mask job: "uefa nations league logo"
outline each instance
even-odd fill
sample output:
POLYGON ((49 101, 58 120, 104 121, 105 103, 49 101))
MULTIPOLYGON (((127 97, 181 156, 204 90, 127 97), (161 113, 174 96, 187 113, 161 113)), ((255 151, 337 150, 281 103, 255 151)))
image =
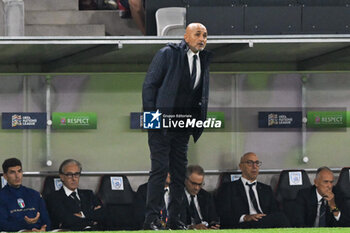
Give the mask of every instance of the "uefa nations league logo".
POLYGON ((12 117, 12 127, 21 126, 22 126, 22 116, 17 114, 14 114, 12 117))
POLYGON ((268 115, 268 126, 277 125, 278 125, 278 114, 276 114, 272 113, 268 115))

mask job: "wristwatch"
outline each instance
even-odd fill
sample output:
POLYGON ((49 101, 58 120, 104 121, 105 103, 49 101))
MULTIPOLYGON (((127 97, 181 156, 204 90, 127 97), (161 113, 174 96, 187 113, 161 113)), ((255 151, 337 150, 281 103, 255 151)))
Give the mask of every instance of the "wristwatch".
POLYGON ((329 211, 332 213, 340 211, 339 210, 339 208, 338 207, 334 207, 334 208, 329 211))

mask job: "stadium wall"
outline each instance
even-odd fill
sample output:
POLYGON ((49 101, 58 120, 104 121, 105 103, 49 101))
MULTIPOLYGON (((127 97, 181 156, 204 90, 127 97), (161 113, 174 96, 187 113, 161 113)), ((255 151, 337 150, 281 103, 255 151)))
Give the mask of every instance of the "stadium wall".
MULTIPOLYGON (((228 114, 227 125, 231 125, 230 130, 205 132, 198 143, 189 142, 189 164, 200 164, 207 170, 225 171, 238 169, 239 157, 247 151, 255 151, 263 163, 262 169, 315 168, 325 165, 336 168, 349 166, 349 158, 345 155, 349 152, 347 131, 306 132, 306 139, 303 143, 301 130, 289 131, 267 132, 257 130, 257 115, 244 115, 240 109, 244 107, 253 109, 263 107, 291 109, 300 108, 304 98, 307 107, 321 108, 328 107, 348 108, 350 104, 349 91, 350 84, 349 73, 296 73, 214 73, 211 77, 210 96, 209 105, 210 109, 219 109, 239 112, 228 114), (304 164, 301 160, 304 152, 310 161, 304 164), (238 117, 247 120, 243 123, 234 121, 238 117), (305 88, 304 94, 301 88, 305 88)), ((111 74, 52 75, 50 83, 51 96, 50 101, 52 112, 96 112, 98 121, 96 130, 52 130, 50 146, 53 165, 49 167, 46 165, 47 139, 45 130, 0 130, 0 161, 13 156, 22 159, 25 171, 57 171, 59 165, 65 158, 75 158, 81 161, 85 171, 97 172, 120 171, 148 171, 150 166, 146 132, 140 130, 130 129, 129 113, 141 111, 141 91, 145 73, 109 73, 111 74)), ((46 76, 0 76, 0 108, 2 112, 45 112, 46 100, 46 76)))

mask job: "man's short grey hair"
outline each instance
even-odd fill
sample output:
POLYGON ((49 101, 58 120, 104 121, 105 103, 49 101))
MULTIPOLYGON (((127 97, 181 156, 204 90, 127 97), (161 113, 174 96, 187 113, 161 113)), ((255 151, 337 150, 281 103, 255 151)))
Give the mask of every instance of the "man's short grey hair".
POLYGON ((66 166, 70 164, 74 164, 78 166, 80 170, 81 173, 82 169, 82 166, 80 162, 74 159, 68 159, 64 161, 63 161, 60 166, 59 169, 59 174, 64 174, 64 172, 63 171, 66 166))
POLYGON ((194 172, 195 173, 199 175, 204 176, 205 172, 204 174, 204 170, 201 166, 197 165, 190 165, 187 167, 186 176, 187 178, 191 176, 194 172))
POLYGON ((319 173, 325 170, 329 171, 329 172, 333 173, 331 169, 330 168, 326 166, 321 166, 323 167, 318 168, 316 172, 316 180, 319 176, 319 173))

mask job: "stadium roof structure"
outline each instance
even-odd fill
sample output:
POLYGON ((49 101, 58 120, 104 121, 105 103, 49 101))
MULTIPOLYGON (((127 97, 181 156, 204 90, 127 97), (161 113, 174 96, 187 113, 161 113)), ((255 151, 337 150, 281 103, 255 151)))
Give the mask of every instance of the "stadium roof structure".
MULTIPOLYGON (((124 36, 120 37, 0 37, 0 73, 69 73, 146 72, 149 64, 156 52, 168 42, 179 42, 183 37, 155 37, 151 36, 141 37, 129 37, 124 36)), ((337 35, 288 35, 266 36, 212 36, 208 38, 207 48, 215 53, 210 71, 219 72, 230 72, 293 71, 350 71, 350 35, 337 35)))

